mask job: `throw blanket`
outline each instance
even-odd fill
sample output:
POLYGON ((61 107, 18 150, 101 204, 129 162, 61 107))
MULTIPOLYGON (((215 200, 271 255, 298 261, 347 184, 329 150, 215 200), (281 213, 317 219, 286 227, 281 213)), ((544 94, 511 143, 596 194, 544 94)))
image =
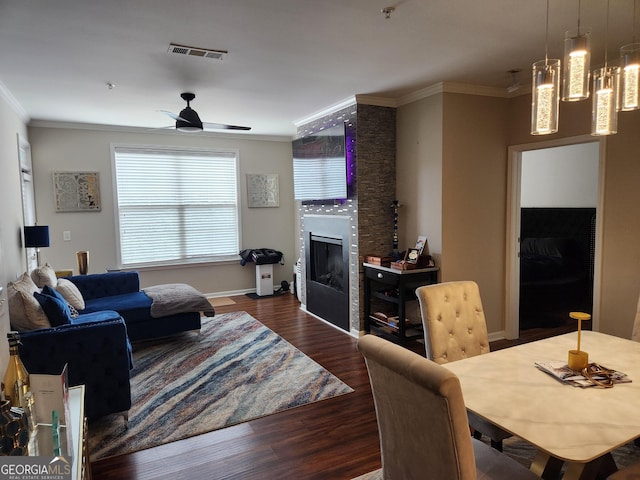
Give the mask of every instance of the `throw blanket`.
POLYGON ((152 299, 152 303, 150 311, 151 316, 155 318, 168 316, 180 313, 193 312, 203 312, 205 316, 213 317, 215 312, 213 307, 205 296, 197 290, 191 286, 186 284, 166 284, 147 287, 142 291, 152 299))

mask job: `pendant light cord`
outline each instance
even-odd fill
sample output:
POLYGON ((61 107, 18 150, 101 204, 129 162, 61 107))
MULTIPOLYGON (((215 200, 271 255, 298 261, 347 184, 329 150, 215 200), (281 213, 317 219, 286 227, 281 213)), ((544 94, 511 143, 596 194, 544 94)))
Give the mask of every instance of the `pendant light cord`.
POLYGON ((548 43, 549 23, 549 0, 547 0, 546 11, 546 22, 545 43, 545 65, 549 64, 548 63, 548 43))
POLYGON ((637 30, 636 11, 636 6, 637 2, 638 1, 634 0, 633 7, 633 30, 632 43, 636 43, 637 34, 637 30))
POLYGON ((577 32, 577 36, 580 37, 581 18, 581 0, 579 0, 578 3, 578 19, 577 32))
POLYGON ((607 0, 607 10, 606 19, 605 40, 604 62, 604 66, 606 70, 608 63, 608 45, 609 23, 609 15, 610 7, 609 9, 610 0, 607 0))

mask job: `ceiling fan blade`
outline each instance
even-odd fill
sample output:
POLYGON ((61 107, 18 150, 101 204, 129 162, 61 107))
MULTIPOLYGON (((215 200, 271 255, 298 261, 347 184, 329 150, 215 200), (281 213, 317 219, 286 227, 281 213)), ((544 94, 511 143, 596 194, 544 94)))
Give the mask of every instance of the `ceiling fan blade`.
POLYGON ((251 130, 251 127, 243 126, 231 125, 216 123, 203 122, 203 127, 208 130, 242 130, 246 131, 251 130))
POLYGON ((187 122, 189 121, 176 114, 172 112, 163 110, 160 110, 160 112, 164 113, 176 121, 179 120, 187 122))

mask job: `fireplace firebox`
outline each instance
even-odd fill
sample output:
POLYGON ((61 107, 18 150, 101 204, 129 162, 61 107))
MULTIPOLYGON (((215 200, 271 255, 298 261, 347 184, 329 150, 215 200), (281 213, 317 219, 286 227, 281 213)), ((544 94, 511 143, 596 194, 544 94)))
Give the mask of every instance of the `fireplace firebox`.
POLYGON ((306 240, 305 248, 306 272, 306 307, 308 311, 344 330, 349 331, 349 259, 348 226, 339 218, 328 216, 319 220, 305 220, 306 240))

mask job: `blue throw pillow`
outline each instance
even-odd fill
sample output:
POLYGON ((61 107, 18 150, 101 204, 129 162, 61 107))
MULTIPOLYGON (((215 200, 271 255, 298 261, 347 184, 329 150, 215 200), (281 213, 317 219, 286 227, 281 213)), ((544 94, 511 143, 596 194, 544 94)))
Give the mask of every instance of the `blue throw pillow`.
POLYGON ((59 293, 47 286, 42 288, 42 293, 34 292, 35 297, 42 307, 52 326, 56 326, 65 325, 71 323, 71 313, 68 305, 66 301, 59 293))

